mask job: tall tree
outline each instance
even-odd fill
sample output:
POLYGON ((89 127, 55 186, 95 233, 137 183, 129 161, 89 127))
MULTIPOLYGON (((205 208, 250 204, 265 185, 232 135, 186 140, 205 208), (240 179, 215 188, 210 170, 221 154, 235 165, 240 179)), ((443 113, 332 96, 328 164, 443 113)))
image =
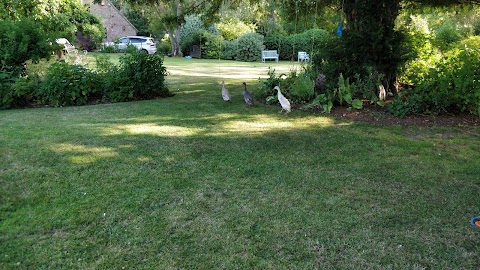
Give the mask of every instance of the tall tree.
POLYGON ((310 0, 284 0, 284 6, 288 11, 289 19, 293 21, 293 16, 308 16, 316 10, 311 8, 314 4, 321 7, 330 6, 335 6, 342 11, 345 21, 345 28, 343 32, 342 43, 344 52, 341 59, 336 59, 344 63, 344 67, 349 68, 352 73, 362 73, 362 66, 369 66, 373 67, 378 71, 386 75, 387 84, 391 84, 396 75, 397 69, 402 60, 400 56, 401 35, 394 30, 395 21, 401 9, 405 7, 414 8, 418 8, 428 6, 446 6, 468 4, 480 4, 480 0, 322 0, 318 1, 310 0))
MULTIPOLYGON (((172 52, 173 56, 177 56, 182 57, 183 55, 180 45, 181 37, 181 25, 184 19, 183 6, 180 0, 175 0, 169 2, 167 10, 172 11, 168 14, 165 14, 161 20, 164 24, 166 30, 169 36, 172 48, 172 52)), ((156 13, 161 16, 160 12, 156 13)))
POLYGON ((103 27, 98 19, 90 13, 81 0, 52 0, 48 1, 38 0, 24 0, 20 1, 0 0, 0 20, 20 20, 26 18, 31 19, 38 23, 44 32, 50 33, 55 32, 59 33, 68 38, 73 38, 76 31, 85 32, 88 34, 94 34, 103 39, 103 27))

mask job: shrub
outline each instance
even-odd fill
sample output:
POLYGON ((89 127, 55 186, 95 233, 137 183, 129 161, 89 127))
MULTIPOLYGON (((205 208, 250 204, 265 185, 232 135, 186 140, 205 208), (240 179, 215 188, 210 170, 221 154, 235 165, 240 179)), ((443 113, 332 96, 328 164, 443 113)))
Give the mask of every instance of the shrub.
MULTIPOLYGON (((93 34, 87 34, 82 32, 78 32, 74 35, 76 36, 76 42, 79 44, 79 48, 82 50, 91 51, 95 50, 100 43, 103 38, 102 34, 102 39, 98 40, 96 38, 93 34)), ((94 26, 90 26, 92 27, 87 27, 90 28, 98 28, 94 26)))
POLYGON ((95 63, 96 71, 100 74, 104 74, 109 72, 114 65, 113 63, 107 55, 103 55, 101 54, 99 55, 95 55, 95 63))
POLYGON ((279 86, 282 90, 284 90, 286 85, 285 80, 281 78, 287 75, 285 74, 281 74, 277 76, 275 72, 276 72, 276 70, 269 67, 269 69, 267 73, 269 78, 265 79, 258 79, 261 83, 260 91, 257 93, 256 98, 261 99, 266 99, 267 104, 273 104, 278 102, 276 92, 274 89, 275 86, 279 86))
POLYGON ((0 75, 0 77, 3 77, 0 88, 3 89, 8 90, 8 92, 2 92, 0 89, 0 108, 11 108, 31 106, 37 104, 37 91, 43 82, 48 66, 51 65, 51 61, 40 61, 37 63, 33 63, 30 61, 26 61, 26 68, 24 74, 20 77, 12 77, 13 72, 7 77, 0 75), (8 100, 8 104, 2 104, 2 93, 6 94, 6 100, 8 100))
POLYGON ((123 77, 123 76, 120 72, 120 67, 116 65, 111 62, 109 57, 104 55, 100 55, 95 57, 96 70, 98 73, 99 78, 104 89, 102 100, 104 102, 119 102, 128 101, 134 99, 134 93, 131 89, 131 85, 128 84, 128 79, 123 77))
POLYGON ((185 16, 185 22, 182 26, 180 31, 182 39, 181 38, 180 45, 181 49, 185 54, 189 54, 192 50, 193 45, 201 46, 201 39, 202 35, 206 30, 200 16, 196 15, 185 16))
POLYGON ((104 53, 116 53, 117 51, 116 47, 114 46, 102 46, 101 51, 104 53))
POLYGON ((255 33, 247 33, 238 38, 237 60, 250 62, 257 61, 261 60, 261 52, 263 48, 263 36, 259 34, 255 33))
POLYGON ((102 89, 100 81, 96 73, 91 71, 80 65, 73 65, 63 62, 58 62, 53 64, 48 68, 46 77, 39 90, 38 93, 39 98, 43 104, 54 106, 85 105, 88 103, 89 98, 101 96, 102 89))
POLYGON ((263 92, 265 96, 274 95, 275 93, 276 92, 272 89, 276 86, 278 86, 282 89, 285 86, 283 77, 287 75, 285 74, 281 74, 277 76, 275 72, 276 72, 276 70, 269 67, 269 69, 267 73, 269 78, 265 79, 258 79, 260 80, 262 84, 260 89, 261 89, 262 94, 263 92))
POLYGON ((170 55, 171 53, 171 46, 170 39, 168 35, 169 34, 165 34, 164 36, 157 45, 158 50, 161 54, 166 55, 170 55))
POLYGON ((368 100, 372 103, 377 103, 379 100, 377 93, 378 88, 383 81, 384 75, 380 73, 372 67, 366 67, 364 75, 356 74, 353 78, 351 86, 352 88, 352 93, 353 97, 363 98, 368 100))
POLYGON ((11 87, 13 98, 11 105, 13 107, 26 107, 32 105, 36 105, 37 99, 37 90, 39 86, 43 84, 43 79, 39 73, 35 72, 28 71, 29 75, 21 77, 15 81, 15 82, 11 87))
POLYGON ((223 38, 219 35, 213 34, 208 32, 204 32, 202 36, 203 45, 202 46, 202 57, 209 59, 216 59, 220 58, 224 44, 223 38))
POLYGON ((335 92, 336 96, 334 94, 334 96, 341 106, 345 103, 352 107, 357 109, 361 109, 363 105, 362 101, 359 99, 354 99, 352 86, 350 85, 348 77, 346 80, 343 76, 343 74, 340 74, 338 81, 338 87, 335 92))
POLYGON ((268 75, 268 79, 260 79, 262 84, 260 90, 260 94, 257 98, 267 98, 267 103, 273 103, 277 102, 276 95, 277 97, 277 93, 274 89, 275 86, 279 86, 283 94, 293 102, 306 102, 311 101, 314 97, 314 82, 310 77, 308 73, 303 73, 297 74, 296 70, 291 71, 290 74, 280 74, 277 76, 275 72, 275 69, 269 68, 268 75))
POLYGON ((109 67, 108 72, 102 73, 101 76, 102 83, 104 86, 105 92, 103 98, 102 96, 103 101, 108 102, 123 102, 133 100, 135 99, 134 92, 132 86, 129 82, 127 78, 121 77, 123 76, 120 70, 119 66, 114 65, 109 67))
POLYGON ((6 71, 7 73, 14 72, 8 76, 17 77, 25 71, 24 66, 25 62, 30 59, 36 62, 42 58, 48 58, 53 50, 51 45, 49 45, 46 34, 41 31, 39 26, 34 22, 27 19, 19 21, 12 21, 4 20, 0 21, 0 70, 6 71))
POLYGON ((312 29, 307 31, 300 34, 294 35, 290 37, 292 44, 296 47, 295 54, 296 58, 298 51, 306 51, 313 55, 317 53, 317 51, 322 50, 327 45, 329 40, 332 38, 332 34, 328 33, 326 30, 320 29, 312 29))
POLYGON ((265 37, 265 48, 269 50, 276 50, 279 54, 279 59, 282 60, 290 60, 293 54, 294 54, 293 47, 291 40, 287 36, 279 34, 273 34, 265 37))
POLYGON ((392 103, 386 106, 387 110, 392 114, 396 116, 403 117, 410 114, 417 112, 422 112, 426 110, 424 96, 413 91, 409 88, 403 91, 397 96, 393 98, 392 103))
POLYGON ((441 50, 445 51, 449 49, 453 44, 461 40, 461 38, 462 38, 460 33, 458 33, 456 25, 452 22, 451 21, 447 21, 438 28, 435 32, 435 40, 437 45, 441 50))
POLYGON ((0 69, 0 109, 6 109, 11 107, 12 106, 13 96, 12 85, 13 85, 15 81, 15 77, 13 76, 13 72, 10 72, 3 70, 0 69))
POLYGON ((480 37, 472 37, 445 53, 443 57, 432 61, 432 66, 425 72, 424 76, 416 78, 415 87, 404 91, 399 98, 395 99, 392 105, 387 108, 394 114, 401 110, 401 114, 422 113, 431 113, 435 114, 442 113, 468 112, 473 114, 480 115, 480 84, 478 83, 480 79, 480 37))
POLYGON ((233 41, 225 41, 223 44, 221 55, 221 59, 229 60, 233 60, 237 58, 238 41, 236 40, 233 41))
POLYGON ((184 54, 184 55, 188 55, 192 52, 193 48, 193 46, 201 46, 202 38, 202 36, 204 32, 204 30, 199 30, 192 32, 187 36, 183 36, 181 41, 180 44, 181 49, 184 54))
POLYGON ((478 36, 480 35, 480 19, 476 19, 473 24, 473 35, 478 36))
POLYGON ((400 69, 398 79, 404 83, 410 84, 414 81, 420 81, 437 59, 442 56, 434 48, 433 44, 434 40, 432 34, 430 34, 426 20, 416 16, 411 16, 412 23, 405 28, 405 41, 403 45, 403 50, 407 52, 406 57, 407 59, 405 63, 400 69))
POLYGON ((305 74, 299 74, 301 75, 295 77, 295 79, 290 87, 290 91, 289 91, 291 99, 294 101, 299 102, 306 102, 311 101, 314 97, 314 84, 313 80, 309 78, 310 77, 305 74))
POLYGON ((130 54, 134 54, 134 53, 138 52, 138 48, 134 45, 133 44, 129 44, 126 49, 126 53, 130 54))
POLYGON ((120 91, 124 93, 128 91, 128 99, 147 99, 159 97, 167 97, 171 95, 165 83, 165 76, 167 76, 167 72, 165 66, 163 66, 163 59, 161 56, 153 54, 154 55, 145 54, 138 52, 133 53, 120 57, 120 66, 118 72, 117 91, 120 91))

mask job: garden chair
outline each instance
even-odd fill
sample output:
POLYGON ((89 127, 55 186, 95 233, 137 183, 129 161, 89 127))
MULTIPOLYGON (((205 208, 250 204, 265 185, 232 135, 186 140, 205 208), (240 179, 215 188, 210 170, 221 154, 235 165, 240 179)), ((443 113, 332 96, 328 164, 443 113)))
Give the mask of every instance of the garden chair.
POLYGON ((193 45, 192 50, 190 54, 191 57, 194 58, 200 59, 201 57, 201 48, 197 45, 193 45))
POLYGON ((309 61, 309 56, 307 52, 305 52, 299 51, 298 54, 298 62, 303 61, 301 62, 309 61))
POLYGON ((64 46, 63 52, 64 52, 66 62, 67 61, 72 61, 72 59, 75 64, 82 64, 87 53, 86 49, 83 51, 83 55, 79 55, 78 50, 65 38, 58 38, 57 40, 56 38, 56 43, 64 46))

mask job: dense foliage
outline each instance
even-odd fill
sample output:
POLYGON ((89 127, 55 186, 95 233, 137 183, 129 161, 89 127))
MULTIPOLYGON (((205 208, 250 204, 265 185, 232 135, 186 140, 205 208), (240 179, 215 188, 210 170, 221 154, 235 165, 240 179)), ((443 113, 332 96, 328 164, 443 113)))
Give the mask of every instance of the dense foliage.
POLYGON ((480 37, 472 37, 462 42, 442 55, 432 54, 428 55, 423 61, 424 65, 414 65, 411 72, 410 76, 412 87, 404 90, 399 95, 388 108, 394 114, 401 116, 412 113, 443 113, 468 112, 473 114, 480 115, 480 74, 480 37))
POLYGON ((22 104, 25 96, 20 92, 11 88, 15 83, 25 72, 25 62, 30 59, 35 62, 51 55, 52 47, 49 43, 46 35, 40 29, 37 23, 27 19, 19 21, 6 20, 0 21, 0 108, 7 108, 16 104, 22 104))
POLYGON ((0 79, 2 83, 0 90, 0 108, 6 108, 12 106, 22 106, 22 104, 29 103, 32 98, 27 87, 31 82, 32 78, 24 78, 26 60, 38 61, 43 58, 49 58, 54 50, 59 48, 55 42, 56 38, 63 37, 73 41, 78 37, 86 48, 94 48, 103 37, 104 29, 99 20, 91 14, 81 1, 71 0, 55 0, 51 1, 0 1, 0 79))
POLYGON ((237 39, 244 34, 255 31, 255 26, 252 24, 247 24, 242 21, 238 18, 228 18, 216 24, 221 36, 226 40, 231 41, 237 39))
POLYGON ((171 95, 165 83, 165 77, 167 76, 167 72, 165 66, 163 66, 163 58, 158 55, 150 55, 142 53, 132 53, 121 57, 119 70, 115 72, 117 76, 117 82, 118 86, 125 89, 129 89, 129 96, 132 99, 148 99, 160 97, 167 97, 171 95))
POLYGON ((52 47, 49 43, 48 38, 41 30, 38 24, 31 20, 25 19, 18 21, 6 20, 0 21, 0 70, 7 72, 13 72, 13 75, 20 75, 23 71, 25 62, 30 59, 37 61, 42 58, 47 57, 51 54, 52 47))
POLYGON ((326 46, 330 46, 330 41, 335 37, 330 33, 322 29, 312 29, 305 32, 291 35, 273 34, 266 36, 264 41, 266 49, 278 50, 280 59, 285 60, 297 60, 298 51, 303 51, 307 52, 311 55, 313 55, 326 50, 326 46))
POLYGON ((63 0, 41 1, 25 0, 27 1, 0 1, 0 19, 18 21, 28 19, 34 20, 39 28, 45 33, 49 34, 53 37, 63 37, 73 41, 76 39, 76 34, 80 34, 81 36, 94 43, 99 43, 103 38, 105 30, 98 18, 92 15, 82 1, 74 0, 63 0))
POLYGON ((201 46, 201 38, 203 33, 207 31, 202 20, 201 20, 200 16, 185 16, 185 22, 182 26, 180 31, 182 38, 180 44, 182 50, 184 54, 189 55, 194 45, 201 46))
POLYGON ((244 61, 260 61, 261 52, 263 48, 263 41, 264 37, 262 35, 255 33, 247 33, 238 38, 237 42, 237 60, 244 61))
MULTIPOLYGON (((131 17, 143 25, 145 33, 151 29, 168 33, 158 46, 159 52, 166 54, 181 55, 179 48, 188 56, 195 45, 201 48, 201 58, 228 59, 246 61, 259 61, 262 48, 278 50, 281 60, 296 61, 298 51, 308 51, 311 61, 302 72, 289 74, 282 80, 287 96, 295 102, 340 105, 360 107, 357 100, 382 106, 384 102, 379 99, 379 90, 385 88, 391 96, 397 96, 388 108, 393 114, 460 112, 464 111, 478 114, 477 74, 469 71, 478 69, 477 41, 471 37, 480 33, 480 12, 473 5, 465 5, 455 10, 437 7, 446 5, 473 3, 477 1, 456 1, 346 0, 341 2, 329 0, 315 1, 223 1, 212 1, 199 5, 194 1, 157 1, 146 9, 145 1, 127 1, 131 17), (341 31, 340 36, 334 35, 337 25, 341 31)), ((91 36, 102 36, 102 31, 96 26, 99 22, 74 0, 55 0, 48 3, 29 5, 29 1, 18 3, 1 2, 5 9, 0 12, 0 17, 9 19, 0 29, 14 29, 7 39, 16 45, 20 36, 36 36, 28 31, 29 27, 23 18, 30 15, 35 18, 37 26, 46 32, 59 31, 67 37, 76 35, 87 39, 91 36), (26 24, 20 29, 28 29, 23 33, 18 34, 20 27, 6 25, 13 22, 26 24), (51 10, 50 14, 38 12, 51 10)), ((22 50, 16 51, 10 44, 4 50, 2 38, 2 66, 0 95, 4 107, 34 99, 35 95, 31 95, 29 86, 34 80, 30 78, 21 77, 23 64, 27 59, 22 58, 22 50), (14 57, 15 61, 7 61, 7 57, 14 57)), ((130 69, 126 68, 126 62, 102 75, 109 94, 101 97, 114 101, 149 98, 153 95, 169 95, 164 93, 144 93, 133 85, 132 81, 122 82, 123 88, 115 87, 117 80, 140 73, 131 61, 130 69)), ((135 59, 141 65, 153 64, 140 59, 135 59)), ((31 40, 44 40, 49 40, 45 35, 31 40)), ((32 53, 31 58, 38 59, 36 53, 32 53)))
POLYGON ((26 76, 16 79, 9 77, 7 72, 0 72, 0 91, 2 99, 1 108, 43 105, 60 106, 85 105, 90 103, 109 102, 116 102, 147 99, 172 96, 165 83, 166 70, 163 64, 163 58, 158 55, 150 55, 141 53, 135 52, 121 57, 119 66, 109 62, 108 57, 98 57, 96 61, 96 71, 92 70, 80 65, 74 65, 63 62, 56 62, 50 65, 44 74, 37 72, 27 72, 26 76))
POLYGON ((58 62, 53 64, 48 68, 46 78, 40 86, 36 94, 38 96, 40 104, 47 104, 53 106, 87 105, 89 99, 94 97, 98 98, 97 94, 100 95, 102 90, 100 79, 95 72, 91 71, 80 65, 73 65, 63 62, 58 62))

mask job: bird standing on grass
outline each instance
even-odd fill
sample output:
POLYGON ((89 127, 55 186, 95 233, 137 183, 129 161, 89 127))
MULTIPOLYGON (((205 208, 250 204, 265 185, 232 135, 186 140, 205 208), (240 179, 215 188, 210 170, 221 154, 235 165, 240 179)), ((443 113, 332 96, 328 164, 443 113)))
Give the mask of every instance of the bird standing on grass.
POLYGON ((230 96, 229 92, 227 88, 225 88, 224 81, 222 81, 222 94, 223 100, 227 102, 230 101, 230 96))
POLYGON ((243 82, 244 88, 244 92, 243 92, 245 103, 248 105, 254 105, 254 100, 252 95, 247 89, 246 84, 247 83, 243 82))
POLYGON ((284 110, 288 113, 291 112, 291 106, 289 100, 283 96, 279 87, 275 85, 274 90, 277 90, 278 95, 278 99, 281 105, 282 109, 280 112, 284 110))

